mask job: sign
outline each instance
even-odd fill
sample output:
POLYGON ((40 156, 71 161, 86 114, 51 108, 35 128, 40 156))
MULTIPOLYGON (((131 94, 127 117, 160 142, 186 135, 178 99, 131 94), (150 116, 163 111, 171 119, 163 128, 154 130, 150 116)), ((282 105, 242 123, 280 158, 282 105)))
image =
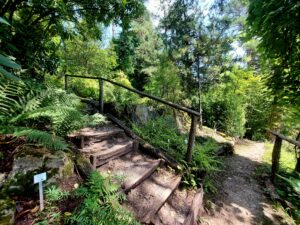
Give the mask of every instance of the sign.
POLYGON ((46 179, 46 172, 42 173, 41 173, 34 176, 34 184, 45 181, 46 179))
POLYGON ((40 206, 40 210, 41 212, 44 208, 43 190, 43 186, 42 182, 46 180, 46 172, 42 173, 41 173, 34 176, 34 184, 38 183, 39 185, 39 190, 40 206))

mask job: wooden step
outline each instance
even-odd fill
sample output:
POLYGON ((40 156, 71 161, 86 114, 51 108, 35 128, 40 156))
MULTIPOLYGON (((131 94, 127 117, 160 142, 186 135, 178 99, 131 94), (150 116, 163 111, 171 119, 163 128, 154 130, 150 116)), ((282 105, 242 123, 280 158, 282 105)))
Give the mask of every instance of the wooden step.
POLYGON ((131 151, 131 152, 116 159, 110 161, 106 164, 98 168, 99 173, 108 173, 120 178, 122 179, 113 179, 121 185, 122 190, 126 193, 137 186, 146 179, 158 168, 162 161, 160 160, 155 160, 147 156, 135 151, 131 151))
POLYGON ((183 225, 187 219, 189 215, 194 197, 197 191, 193 190, 185 190, 187 189, 182 190, 176 189, 165 204, 164 204, 151 220, 152 223, 156 225, 183 225))
POLYGON ((113 159, 123 155, 133 150, 134 145, 134 141, 130 140, 132 141, 128 141, 114 144, 113 146, 107 148, 103 148, 103 144, 102 142, 94 144, 83 150, 87 151, 93 151, 97 150, 97 152, 95 152, 90 155, 90 159, 91 163, 93 166, 95 168, 104 164, 113 159))
POLYGON ((91 127, 82 128, 81 130, 74 132, 68 135, 68 136, 78 147, 82 149, 89 143, 91 143, 112 138, 113 137, 119 135, 119 136, 123 136, 125 135, 124 131, 117 126, 115 125, 109 124, 111 125, 107 125, 95 128, 91 127))
POLYGON ((139 221, 143 223, 150 223, 153 217, 159 209, 160 209, 180 183, 181 177, 173 174, 165 169, 159 169, 154 173, 147 179, 135 188, 130 191, 127 197, 127 201, 124 202, 124 206, 134 213, 134 214, 139 221))

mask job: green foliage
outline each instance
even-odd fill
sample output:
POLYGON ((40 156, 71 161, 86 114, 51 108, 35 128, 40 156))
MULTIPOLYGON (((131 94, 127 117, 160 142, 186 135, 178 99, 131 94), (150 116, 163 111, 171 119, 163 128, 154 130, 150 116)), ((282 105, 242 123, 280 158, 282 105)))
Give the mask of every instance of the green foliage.
POLYGON ((83 116, 79 110, 80 100, 75 95, 69 94, 60 89, 55 88, 51 86, 47 87, 31 82, 1 80, 0 87, 0 110, 1 108, 0 119, 1 123, 0 132, 4 134, 12 134, 17 137, 25 136, 29 142, 35 142, 43 145, 48 148, 56 150, 67 150, 67 145, 64 140, 60 136, 64 137, 71 132, 80 128, 90 123, 95 124, 96 121, 100 122, 104 122, 104 117, 97 115, 91 116, 83 116))
POLYGON ((69 192, 61 190, 59 187, 55 186, 52 186, 48 188, 45 191, 45 193, 47 202, 52 203, 62 200, 68 197, 70 194, 69 192))
POLYGON ((221 165, 220 160, 215 155, 215 151, 218 146, 213 140, 208 140, 201 143, 196 141, 195 145, 193 149, 193 160, 191 164, 187 164, 185 161, 186 150, 187 146, 187 135, 183 135, 177 134, 176 130, 176 126, 174 120, 169 117, 161 117, 157 119, 150 121, 145 124, 141 125, 133 124, 133 131, 153 145, 166 151, 168 155, 174 157, 181 165, 179 169, 183 172, 183 184, 194 187, 196 187, 201 181, 198 175, 199 172, 203 172, 212 173, 218 171, 221 165))
POLYGON ((81 34, 90 39, 92 38, 97 39, 101 38, 102 25, 108 26, 112 22, 126 27, 132 19, 142 14, 144 8, 143 1, 139 0, 129 0, 125 1, 121 0, 106 0, 80 1, 74 0, 66 2, 62 0, 52 1, 46 1, 40 0, 28 2, 20 1, 13 2, 6 0, 0 2, 0 16, 7 19, 14 29, 2 26, 0 28, 0 33, 5 35, 5 42, 1 42, 1 49, 16 57, 16 61, 20 63, 27 70, 22 71, 22 76, 40 79, 47 73, 54 74, 60 62, 57 51, 61 46, 64 41, 81 34))
POLYGON ((88 76, 94 76, 107 78, 111 78, 117 65, 117 57, 115 53, 112 48, 101 49, 102 45, 100 41, 88 40, 83 37, 77 37, 70 40, 66 41, 64 46, 62 46, 59 53, 61 62, 59 68, 59 72, 65 74, 77 75, 88 76))
MULTIPOLYGON (((287 212, 296 220, 296 223, 299 223, 300 219, 300 173, 294 172, 296 161, 294 150, 289 144, 283 143, 281 151, 279 167, 279 172, 275 181, 276 190, 280 197, 293 204, 294 208, 287 208, 287 212)), ((273 143, 265 143, 266 150, 263 156, 263 160, 264 164, 259 167, 260 173, 269 173, 271 170, 272 159, 272 155, 273 143)))
POLYGON ((123 71, 128 75, 133 86, 139 90, 143 90, 145 85, 155 69, 158 63, 159 51, 162 46, 161 40, 158 35, 155 31, 152 24, 149 13, 146 10, 143 15, 133 21, 128 28, 123 29, 119 37, 115 38, 113 41, 116 52, 118 56, 118 68, 123 71))
POLYGON ((299 80, 300 64, 299 56, 300 52, 299 43, 300 27, 299 23, 300 17, 300 6, 299 1, 275 0, 250 0, 249 12, 247 20, 248 24, 248 34, 253 38, 259 38, 259 49, 264 59, 268 73, 267 84, 275 96, 282 102, 293 105, 300 105, 299 95, 300 79, 299 80))
POLYGON ((118 224, 130 225, 138 223, 130 214, 121 207, 119 201, 123 200, 125 197, 118 193, 117 194, 118 186, 111 182, 110 178, 101 176, 98 172, 92 172, 89 178, 87 185, 81 187, 76 191, 76 195, 84 197, 83 201, 79 208, 75 211, 69 220, 71 224, 80 224, 84 225, 99 224, 109 224, 113 225, 118 224))
POLYGON ((245 130, 245 113, 241 98, 240 98, 232 93, 227 91, 222 87, 216 87, 209 90, 203 97, 203 113, 204 123, 211 127, 217 128, 217 129, 225 132, 232 136, 243 137, 245 130))
MULTIPOLYGON (((17 77, 10 72, 5 68, 11 69, 15 69, 17 70, 21 69, 21 66, 13 61, 11 58, 11 57, 6 56, 1 54, 1 53, 5 54, 0 50, 0 74, 6 77, 7 78, 15 80, 18 80, 18 77, 17 77)), ((11 25, 5 20, 5 19, 0 16, 0 28, 2 23, 3 24, 9 26, 11 25)), ((2 42, 5 37, 4 35, 0 33, 0 43, 2 42)))
POLYGON ((149 80, 147 84, 145 86, 145 90, 151 94, 155 96, 157 96, 163 99, 169 100, 173 102, 179 102, 182 98, 183 93, 182 90, 181 81, 178 75, 179 72, 177 67, 165 56, 167 55, 162 55, 160 58, 160 62, 157 69, 149 76, 149 80))

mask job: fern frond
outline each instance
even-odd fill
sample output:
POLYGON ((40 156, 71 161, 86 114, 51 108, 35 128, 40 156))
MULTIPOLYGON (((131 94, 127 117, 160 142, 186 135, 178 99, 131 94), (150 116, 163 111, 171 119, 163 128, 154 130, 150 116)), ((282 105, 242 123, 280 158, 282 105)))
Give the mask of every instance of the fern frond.
POLYGON ((3 134, 10 134, 16 137, 22 137, 22 136, 26 137, 27 141, 40 144, 45 147, 52 150, 67 150, 68 146, 64 140, 61 137, 53 135, 43 131, 38 130, 25 127, 4 126, 0 126, 0 133, 3 134))

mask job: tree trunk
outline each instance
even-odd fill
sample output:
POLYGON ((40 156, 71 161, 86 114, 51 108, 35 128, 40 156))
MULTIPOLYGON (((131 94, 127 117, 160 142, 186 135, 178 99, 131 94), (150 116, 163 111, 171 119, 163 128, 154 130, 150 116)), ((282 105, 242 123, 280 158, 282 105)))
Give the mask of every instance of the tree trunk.
MULTIPOLYGON (((296 157, 297 163, 296 161, 295 172, 296 172, 300 173, 300 148, 297 146, 295 146, 295 151, 296 157)), ((300 139, 300 132, 299 132, 296 138, 296 141, 299 141, 300 139)))
POLYGON ((296 172, 300 173, 300 157, 297 157, 297 160, 295 168, 295 172, 296 172))

